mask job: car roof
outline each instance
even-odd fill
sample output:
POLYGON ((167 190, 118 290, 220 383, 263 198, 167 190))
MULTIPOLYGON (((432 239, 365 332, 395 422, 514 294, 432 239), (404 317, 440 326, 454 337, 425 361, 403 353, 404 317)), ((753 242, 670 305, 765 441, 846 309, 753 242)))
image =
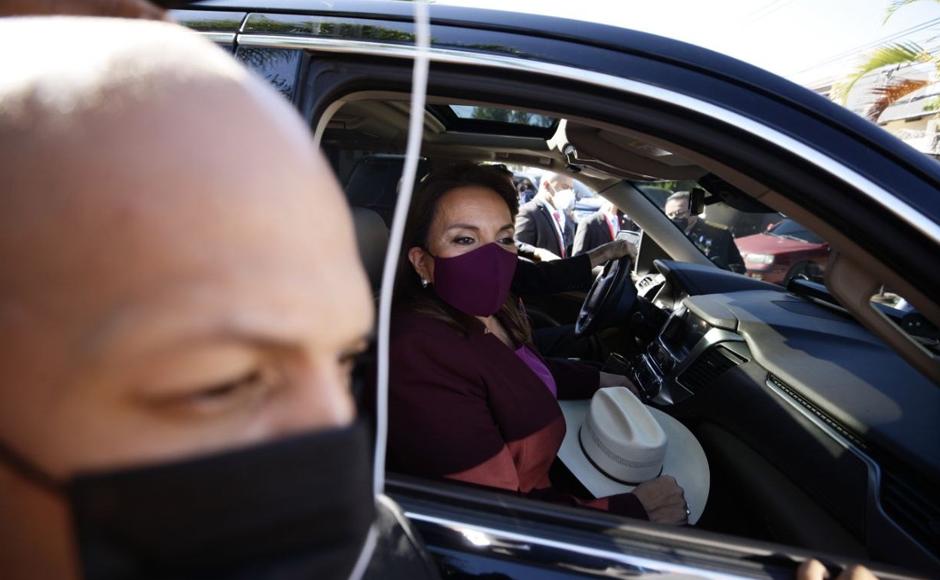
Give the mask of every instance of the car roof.
MULTIPOLYGON (((526 15, 521 19, 517 13, 469 7, 429 4, 431 24, 521 34, 530 37, 553 39, 610 49, 660 61, 724 79, 797 107, 892 154, 932 181, 940 184, 940 164, 905 144, 866 119, 814 92, 767 71, 725 55, 688 43, 639 31, 602 24, 540 15, 526 15)), ((190 8, 255 12, 319 15, 337 17, 379 19, 410 23, 413 18, 413 2, 402 0, 336 0, 329 3, 307 0, 199 0, 192 2, 167 1, 163 3, 190 8)))

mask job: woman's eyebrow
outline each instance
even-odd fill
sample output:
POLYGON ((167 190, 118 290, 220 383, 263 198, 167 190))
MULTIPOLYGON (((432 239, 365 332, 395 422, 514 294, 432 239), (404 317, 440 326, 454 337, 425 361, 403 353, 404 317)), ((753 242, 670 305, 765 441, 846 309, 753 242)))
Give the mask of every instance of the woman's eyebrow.
POLYGON ((514 224, 510 223, 511 224, 507 224, 501 227, 499 231, 501 231, 509 229, 514 229, 514 224))
POLYGON ((479 231, 479 227, 471 224, 457 223, 458 224, 453 224, 447 227, 445 231, 448 231, 454 229, 468 229, 476 231, 479 231))

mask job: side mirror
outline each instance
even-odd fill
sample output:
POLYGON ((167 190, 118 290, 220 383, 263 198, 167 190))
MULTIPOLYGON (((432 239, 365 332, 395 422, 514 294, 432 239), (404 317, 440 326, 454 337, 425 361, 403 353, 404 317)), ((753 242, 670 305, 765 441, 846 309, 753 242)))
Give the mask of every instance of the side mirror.
POLYGON ((705 212, 705 201, 706 193, 704 189, 700 188, 693 188, 690 193, 689 207, 691 216, 698 216, 705 212))

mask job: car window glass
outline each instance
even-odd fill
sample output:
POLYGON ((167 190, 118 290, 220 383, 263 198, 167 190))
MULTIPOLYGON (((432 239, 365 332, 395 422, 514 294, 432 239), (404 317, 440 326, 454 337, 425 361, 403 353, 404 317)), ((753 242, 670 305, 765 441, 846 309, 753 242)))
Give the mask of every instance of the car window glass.
POLYGON ((914 342, 929 351, 934 355, 940 355, 940 330, 902 296, 888 288, 881 288, 879 292, 873 295, 870 300, 871 306, 894 323, 899 328, 914 342))
POLYGON ((503 108, 463 105, 450 105, 450 108, 456 116, 462 119, 474 119, 496 121, 506 123, 530 125, 540 127, 550 127, 557 123, 556 119, 530 112, 503 108))
POLYGON ((789 218, 785 218, 767 229, 767 235, 787 238, 808 243, 820 244, 825 242, 822 238, 807 228, 795 221, 789 218))
MULTIPOLYGON (((597 195, 596 191, 589 186, 577 180, 573 180, 574 205, 568 209, 572 211, 577 221, 598 209, 604 200, 597 195)), ((530 191, 534 194, 539 188, 543 177, 553 173, 541 168, 515 164, 508 164, 503 166, 512 172, 513 182, 520 194, 524 191, 530 191)), ((523 200, 521 195, 520 202, 528 201, 532 197, 523 200)))
POLYGON ((700 252, 721 268, 745 274, 750 277, 785 286, 792 278, 803 278, 816 282, 822 282, 829 253, 829 242, 792 218, 778 212, 760 212, 744 211, 717 199, 697 181, 659 181, 634 184, 643 194, 680 227, 700 252), (701 214, 693 217, 686 208, 689 202, 682 192, 690 192, 697 188, 705 189, 706 204, 701 214), (677 205, 684 209, 677 216, 677 205))

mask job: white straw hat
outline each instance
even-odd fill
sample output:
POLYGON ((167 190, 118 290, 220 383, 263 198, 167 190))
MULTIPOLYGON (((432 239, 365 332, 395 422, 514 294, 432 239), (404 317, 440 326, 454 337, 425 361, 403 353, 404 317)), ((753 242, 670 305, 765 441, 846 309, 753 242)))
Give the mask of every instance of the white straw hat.
POLYGON ((694 524, 703 513, 708 496, 710 475, 705 453, 693 434, 676 419, 654 408, 645 405, 625 387, 612 387, 598 390, 591 400, 559 401, 566 421, 566 432, 558 457, 594 497, 600 498, 632 491, 636 485, 663 475, 673 476, 683 489, 690 512, 689 523, 694 524))

